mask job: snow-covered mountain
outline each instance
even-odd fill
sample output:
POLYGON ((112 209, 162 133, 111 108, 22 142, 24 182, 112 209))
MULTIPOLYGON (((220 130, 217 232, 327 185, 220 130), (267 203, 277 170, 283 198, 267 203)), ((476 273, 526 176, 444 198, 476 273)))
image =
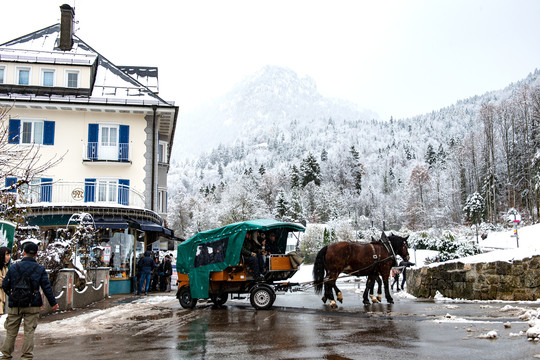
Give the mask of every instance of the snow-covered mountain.
POLYGON ((220 144, 229 145, 256 132, 264 131, 274 126, 288 125, 292 120, 302 123, 316 119, 327 119, 331 117, 365 119, 376 118, 376 115, 353 104, 339 99, 324 98, 319 94, 314 80, 309 77, 301 78, 293 71, 286 68, 274 66, 266 66, 256 73, 246 78, 228 93, 206 105, 200 109, 185 116, 181 119, 172 155, 176 159, 183 159, 190 156, 198 156, 202 152, 206 152, 220 144))
MULTIPOLYGON (((392 226, 439 226, 463 221, 463 206, 467 195, 482 189, 490 163, 484 164, 484 119, 479 111, 488 104, 497 107, 496 117, 504 120, 505 111, 517 114, 521 111, 519 99, 524 92, 532 99, 535 92, 526 89, 540 89, 540 71, 536 71, 523 80, 502 89, 459 101, 445 108, 407 119, 379 120, 376 114, 345 101, 325 98, 318 93, 313 78, 299 78, 294 71, 284 68, 267 66, 238 84, 232 91, 197 112, 185 116, 180 120, 169 174, 170 204, 170 222, 182 235, 250 217, 273 216, 293 220, 354 222, 357 226, 359 219, 392 226)), ((504 163, 503 143, 493 153, 504 163)), ((502 167, 496 170, 504 185, 506 172, 502 167)), ((526 110, 534 113, 534 101, 528 101, 526 110)))

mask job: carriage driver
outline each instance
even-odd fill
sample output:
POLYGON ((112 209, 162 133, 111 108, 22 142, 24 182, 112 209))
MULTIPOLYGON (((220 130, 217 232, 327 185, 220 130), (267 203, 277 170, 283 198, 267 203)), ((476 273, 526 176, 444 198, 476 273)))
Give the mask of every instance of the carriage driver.
POLYGON ((264 268, 264 258, 262 252, 262 246, 258 239, 258 235, 259 235, 257 231, 248 231, 245 238, 241 252, 244 257, 244 264, 251 268, 253 272, 253 276, 256 281, 265 280, 261 272, 264 268))

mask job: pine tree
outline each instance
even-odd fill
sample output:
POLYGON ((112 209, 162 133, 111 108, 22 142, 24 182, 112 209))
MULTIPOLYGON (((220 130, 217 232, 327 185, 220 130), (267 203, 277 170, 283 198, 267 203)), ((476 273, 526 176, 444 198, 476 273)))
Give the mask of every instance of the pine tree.
POLYGON ((437 156, 431 144, 429 144, 426 151, 425 160, 427 164, 428 164, 430 169, 434 166, 437 160, 437 156))
POLYGON ((328 154, 326 150, 326 149, 323 148, 322 152, 321 153, 321 162, 326 162, 328 159, 328 154))
POLYGON ((304 187, 309 183, 313 181, 315 185, 320 186, 322 177, 321 174, 320 166, 315 158, 310 152, 307 157, 303 160, 300 168, 301 174, 301 179, 302 187, 304 187))
POLYGON ((293 165, 291 169, 291 188, 293 188, 294 189, 299 187, 300 183, 300 177, 298 169, 296 166, 297 165, 293 165))

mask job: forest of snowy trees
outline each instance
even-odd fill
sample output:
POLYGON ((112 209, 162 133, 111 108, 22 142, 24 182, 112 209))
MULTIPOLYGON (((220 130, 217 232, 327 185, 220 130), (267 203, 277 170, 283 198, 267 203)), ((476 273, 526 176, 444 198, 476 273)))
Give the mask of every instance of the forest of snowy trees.
MULTIPOLYGON (((290 92, 292 87, 302 89, 304 79, 298 79, 294 73, 280 69, 280 82, 276 85, 274 69, 266 69, 266 74, 245 85, 257 89, 257 97, 246 99, 250 104, 241 106, 249 113, 243 115, 248 121, 238 128, 236 140, 220 144, 194 159, 182 160, 174 156, 169 176, 170 199, 168 220, 178 236, 187 238, 200 231, 251 218, 270 217, 286 221, 333 224, 333 228, 346 227, 355 230, 374 226, 390 229, 407 229, 445 228, 484 221, 493 223, 502 222, 505 214, 510 208, 516 208, 527 222, 538 222, 540 202, 540 86, 539 71, 503 90, 463 100, 441 110, 407 119, 376 120, 360 111, 352 115, 336 102, 326 101, 324 115, 318 106, 325 100, 310 93, 308 100, 304 95, 307 91, 290 92), (480 213, 468 211, 473 201, 481 203, 480 213), (295 98, 303 105, 301 113, 294 111, 295 98), (280 101, 275 93, 286 93, 280 101), (267 102, 266 91, 273 94, 267 102)), ((203 138, 208 129, 201 129, 199 135, 203 138)))

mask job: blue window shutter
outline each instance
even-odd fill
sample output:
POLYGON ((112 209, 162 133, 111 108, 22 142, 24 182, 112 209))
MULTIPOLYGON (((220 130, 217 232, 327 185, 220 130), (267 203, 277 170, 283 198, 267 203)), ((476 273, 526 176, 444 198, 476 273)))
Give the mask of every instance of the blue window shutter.
POLYGON ((96 179, 87 178, 86 180, 85 178, 85 189, 84 202, 95 202, 96 183, 96 179))
POLYGON ((119 184, 118 195, 118 203, 124 205, 129 205, 129 185, 130 181, 127 179, 119 179, 118 184, 119 184))
MULTIPOLYGON (((7 188, 11 186, 17 182, 17 178, 15 177, 6 177, 5 182, 5 187, 7 188)), ((12 192, 12 193, 16 192, 16 189, 13 189, 8 191, 8 192, 12 192)))
POLYGON ((98 143, 99 125, 97 124, 89 124, 88 131, 88 151, 87 158, 91 160, 97 160, 98 156, 98 143))
POLYGON ((44 125, 43 144, 46 145, 54 145, 55 124, 55 122, 53 121, 44 121, 44 125))
POLYGON ((18 119, 10 119, 9 122, 9 127, 8 142, 12 144, 19 144, 20 140, 20 120, 18 119))
POLYGON ((53 179, 51 178, 41 178, 41 190, 40 201, 43 202, 51 202, 52 200, 52 183, 53 179))
POLYGON ((128 161, 129 149, 129 125, 120 125, 119 132, 119 161, 128 161))

